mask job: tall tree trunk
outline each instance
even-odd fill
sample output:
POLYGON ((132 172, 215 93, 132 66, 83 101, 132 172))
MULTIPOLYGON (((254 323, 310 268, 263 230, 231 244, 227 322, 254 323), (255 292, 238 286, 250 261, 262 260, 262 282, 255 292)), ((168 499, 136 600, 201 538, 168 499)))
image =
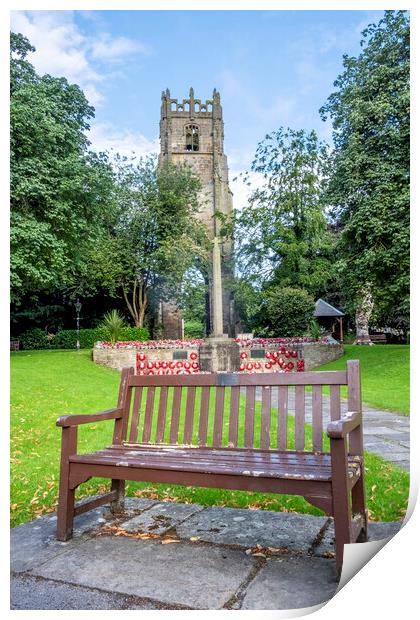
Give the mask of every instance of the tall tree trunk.
POLYGON ((148 300, 147 290, 144 284, 135 280, 132 287, 131 296, 131 301, 130 301, 127 288, 123 286, 123 293, 126 304, 133 319, 136 327, 144 327, 144 321, 148 300))
POLYGON ((356 339, 354 344, 361 345, 373 345, 369 335, 369 321, 373 310, 374 304, 370 287, 368 284, 360 292, 360 298, 355 318, 356 322, 356 339))

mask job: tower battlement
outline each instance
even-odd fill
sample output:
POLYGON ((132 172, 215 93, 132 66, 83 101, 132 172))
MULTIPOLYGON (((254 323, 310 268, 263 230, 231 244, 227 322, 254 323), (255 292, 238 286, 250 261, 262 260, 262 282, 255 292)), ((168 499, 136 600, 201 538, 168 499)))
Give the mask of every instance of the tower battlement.
POLYGON ((171 98, 169 88, 162 92, 161 118, 166 118, 170 116, 178 116, 193 118, 204 115, 221 117, 220 94, 215 88, 213 91, 213 98, 203 101, 194 97, 194 90, 191 86, 189 93, 189 98, 181 101, 175 98, 171 98))

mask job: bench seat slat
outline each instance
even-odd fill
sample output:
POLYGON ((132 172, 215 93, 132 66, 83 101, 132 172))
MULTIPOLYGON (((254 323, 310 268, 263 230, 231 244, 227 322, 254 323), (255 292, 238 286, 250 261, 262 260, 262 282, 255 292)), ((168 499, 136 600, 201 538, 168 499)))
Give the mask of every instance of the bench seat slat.
MULTIPOLYGON (((276 478, 292 478, 297 479, 331 481, 331 460, 328 454, 312 455, 310 460, 304 455, 292 462, 288 461, 275 461, 270 458, 274 453, 255 451, 247 454, 246 459, 233 460, 225 458, 231 453, 231 449, 215 451, 205 450, 205 455, 199 455, 200 449, 194 448, 179 450, 176 446, 168 449, 149 449, 145 446, 142 450, 132 451, 128 450, 100 451, 95 453, 83 455, 75 455, 70 458, 70 462, 97 465, 110 465, 122 467, 128 467, 152 469, 168 469, 185 472, 222 473, 237 475, 276 478)), ((359 471, 359 463, 355 462, 349 457, 349 471, 353 476, 357 476, 359 471)))

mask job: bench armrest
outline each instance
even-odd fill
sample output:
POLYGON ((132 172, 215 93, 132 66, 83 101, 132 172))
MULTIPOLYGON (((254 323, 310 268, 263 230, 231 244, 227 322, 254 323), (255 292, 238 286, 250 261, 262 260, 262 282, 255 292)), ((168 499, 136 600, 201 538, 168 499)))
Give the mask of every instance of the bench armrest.
POLYGON ((59 417, 56 422, 56 425, 60 427, 69 427, 106 420, 122 418, 123 414, 123 409, 119 408, 116 408, 103 411, 98 413, 92 414, 79 414, 67 415, 59 417))
POLYGON ((356 428, 361 425, 362 419, 362 412, 350 412, 342 418, 338 420, 328 423, 327 428, 327 433, 329 438, 336 439, 342 439, 345 435, 349 433, 356 428))

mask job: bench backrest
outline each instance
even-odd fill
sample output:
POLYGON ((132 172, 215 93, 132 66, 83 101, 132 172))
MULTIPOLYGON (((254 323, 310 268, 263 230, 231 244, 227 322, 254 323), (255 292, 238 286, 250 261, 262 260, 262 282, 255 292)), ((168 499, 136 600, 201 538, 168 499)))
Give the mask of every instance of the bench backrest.
POLYGON ((342 406, 344 411, 361 411, 360 375, 358 360, 347 361, 347 371, 258 374, 213 374, 136 376, 132 368, 123 369, 118 405, 124 408, 124 420, 122 426, 122 438, 129 443, 184 444, 217 447, 237 447, 286 450, 323 451, 323 431, 329 421, 340 419, 342 406), (348 386, 347 405, 341 402, 341 386, 348 386))

